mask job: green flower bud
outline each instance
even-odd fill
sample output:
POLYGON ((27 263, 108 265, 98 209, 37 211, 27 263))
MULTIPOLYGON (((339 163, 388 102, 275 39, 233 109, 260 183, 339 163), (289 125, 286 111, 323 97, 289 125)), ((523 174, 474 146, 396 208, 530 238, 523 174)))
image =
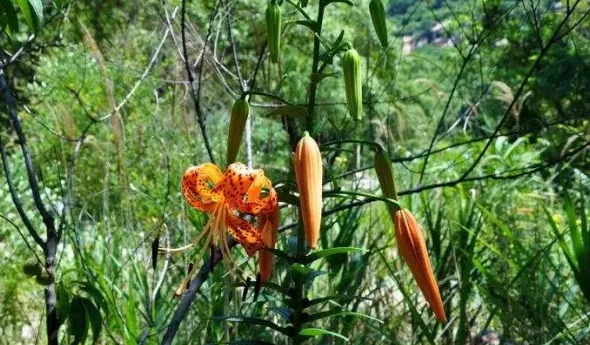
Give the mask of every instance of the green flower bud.
MULTIPOLYGON (((379 147, 375 154, 374 159, 374 168, 376 172, 381 189, 384 197, 391 199, 397 200, 398 196, 397 195, 394 178, 394 175, 392 166, 391 161, 386 151, 379 147)), ((388 202, 387 206, 390 213, 392 220, 395 213, 399 208, 389 203, 388 202)))
POLYGON ((350 48, 345 53, 342 60, 347 103, 348 110, 356 121, 360 121, 362 117, 362 90, 361 59, 355 48, 350 48))
POLYGON ((370 14, 372 21, 373 26, 380 43, 383 48, 386 48, 388 45, 388 38, 386 17, 385 10, 381 0, 371 0, 369 6, 370 14))
POLYGON ((227 166, 235 162, 240 148, 242 139, 246 124, 247 119, 249 115, 249 104, 244 98, 240 98, 234 102, 232 109, 231 118, 229 128, 227 146, 227 166))
POLYGON ((269 50, 272 62, 278 62, 279 58, 280 47, 281 25, 282 25, 281 10, 277 4, 273 2, 267 6, 265 14, 266 18, 267 37, 269 50))

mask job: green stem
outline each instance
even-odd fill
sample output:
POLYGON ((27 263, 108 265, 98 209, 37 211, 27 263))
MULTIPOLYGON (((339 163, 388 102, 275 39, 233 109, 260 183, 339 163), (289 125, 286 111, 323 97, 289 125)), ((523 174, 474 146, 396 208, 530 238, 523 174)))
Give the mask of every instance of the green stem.
POLYGON ((320 41, 324 12, 324 5, 322 0, 320 0, 319 3, 318 13, 316 22, 317 24, 317 31, 314 37, 314 44, 313 57, 311 79, 310 91, 308 105, 308 115, 307 128, 309 132, 313 134, 313 130, 315 122, 314 115, 314 111, 316 96, 318 81, 318 70, 320 50, 321 41, 320 41))
POLYGON ((381 147, 378 143, 372 141, 356 139, 346 139, 342 140, 338 140, 332 141, 325 143, 322 144, 322 147, 346 143, 353 143, 371 146, 376 149, 381 147))
POLYGON ((299 225, 297 231, 297 248, 296 259, 298 260, 304 257, 305 255, 305 230, 302 221, 302 215, 300 207, 299 209, 299 225))
POLYGON ((371 200, 375 200, 382 201, 389 205, 400 208, 401 206, 397 200, 368 193, 361 192, 355 191, 324 191, 323 194, 324 197, 329 197, 348 196, 346 195, 363 197, 367 198, 371 200))
POLYGON ((297 4, 295 3, 291 0, 284 0, 292 6, 301 14, 308 20, 311 20, 311 17, 306 13, 304 9, 297 4))
POLYGON ((293 105, 292 103, 284 99, 279 96, 269 93, 263 91, 247 90, 249 91, 245 91, 242 95, 243 98, 247 95, 257 95, 266 97, 271 98, 288 105, 293 105))
MULTIPOLYGON (((318 75, 319 62, 321 39, 320 40, 324 13, 324 1, 319 0, 318 11, 316 23, 317 31, 314 36, 314 43, 312 67, 311 79, 308 106, 307 129, 310 133, 314 134, 314 112, 318 82, 319 82, 318 75)), ((303 282, 296 278, 294 289, 292 296, 294 302, 293 315, 293 324, 294 330, 291 337, 293 345, 299 345, 301 342, 299 335, 302 327, 303 302, 304 290, 303 282)), ((297 249, 296 258, 299 260, 305 256, 305 230, 302 221, 301 211, 299 208, 299 222, 297 234, 297 249)), ((299 6, 295 6, 302 12, 305 12, 299 6)), ((289 0, 286 1, 293 5, 289 0)))

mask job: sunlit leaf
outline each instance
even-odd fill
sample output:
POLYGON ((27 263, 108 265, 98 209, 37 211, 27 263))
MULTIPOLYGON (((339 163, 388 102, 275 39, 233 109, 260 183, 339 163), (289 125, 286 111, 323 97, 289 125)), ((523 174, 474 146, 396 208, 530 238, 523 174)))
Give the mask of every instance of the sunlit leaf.
POLYGON ((362 252, 367 251, 363 248, 351 247, 337 247, 335 248, 331 248, 319 251, 313 253, 308 255, 303 259, 305 263, 309 264, 319 259, 327 257, 332 255, 345 253, 352 252, 362 252))
POLYGON ((337 337, 346 341, 350 341, 347 338, 342 335, 341 334, 322 329, 316 328, 307 328, 300 331, 299 334, 303 336, 309 336, 313 337, 323 335, 330 335, 336 337, 337 337))

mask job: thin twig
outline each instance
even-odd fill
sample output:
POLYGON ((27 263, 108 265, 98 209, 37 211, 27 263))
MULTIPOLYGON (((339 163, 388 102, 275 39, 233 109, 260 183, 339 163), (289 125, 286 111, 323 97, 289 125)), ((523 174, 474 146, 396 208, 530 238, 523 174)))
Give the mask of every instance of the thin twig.
MULTIPOLYGON (((188 77, 191 90, 191 94, 195 109, 195 113, 201 132, 209 158, 212 163, 215 163, 213 151, 208 138, 206 127, 201 110, 199 98, 197 96, 198 90, 195 89, 195 80, 192 73, 188 56, 186 40, 186 0, 182 0, 181 7, 181 38, 185 67, 188 77)), ((206 48, 206 43, 203 47, 204 52, 206 48)), ((203 61, 201 61, 201 69, 202 71, 203 61)))
MULTIPOLYGON (((221 249, 217 247, 214 252, 212 257, 211 257, 203 263, 197 275, 190 283, 189 288, 183 296, 174 314, 170 323, 168 324, 166 332, 162 340, 161 345, 170 345, 172 342, 178 330, 180 324, 184 319, 188 311, 188 310, 201 286, 207 279, 209 275, 216 265, 221 262, 223 257, 221 249)), ((228 246, 230 250, 238 243, 232 239, 228 239, 228 246)))

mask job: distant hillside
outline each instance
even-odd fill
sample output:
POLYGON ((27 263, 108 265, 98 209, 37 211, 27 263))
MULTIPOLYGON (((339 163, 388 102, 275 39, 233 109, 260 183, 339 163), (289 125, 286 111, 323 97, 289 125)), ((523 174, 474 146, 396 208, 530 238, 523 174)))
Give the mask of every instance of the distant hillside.
POLYGON ((459 7, 458 5, 465 1, 459 0, 437 0, 427 1, 405 0, 393 0, 389 2, 388 13, 400 31, 403 28, 403 35, 419 35, 427 31, 434 26, 437 22, 436 18, 443 20, 453 16, 453 11, 456 15, 459 7))

